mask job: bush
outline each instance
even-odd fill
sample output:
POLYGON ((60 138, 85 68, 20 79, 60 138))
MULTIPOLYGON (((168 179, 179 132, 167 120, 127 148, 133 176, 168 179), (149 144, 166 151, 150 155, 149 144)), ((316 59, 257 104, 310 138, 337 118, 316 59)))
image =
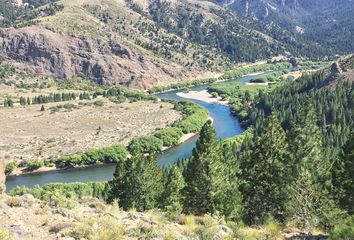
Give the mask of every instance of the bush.
POLYGON ((26 169, 30 171, 32 171, 44 166, 44 161, 42 160, 31 160, 33 161, 28 161, 26 164, 26 169))
POLYGON ((10 191, 9 195, 14 196, 28 194, 34 195, 33 196, 38 199, 43 199, 44 197, 49 198, 53 194, 59 194, 66 198, 77 198, 79 199, 85 196, 89 196, 104 200, 106 199, 106 195, 108 191, 108 182, 91 182, 89 183, 53 183, 47 184, 43 186, 35 186, 32 188, 28 188, 23 186, 19 186, 10 191))
POLYGON ((128 153, 126 149, 123 145, 118 144, 110 147, 107 147, 99 149, 93 149, 86 152, 82 155, 82 160, 83 164, 88 165, 92 165, 102 163, 116 163, 119 161, 127 159, 128 153))
POLYGON ((336 226, 335 227, 331 233, 329 239, 332 240, 342 239, 345 240, 354 239, 354 216, 351 216, 344 220, 343 223, 340 224, 336 226))
POLYGON ((181 129, 183 133, 187 133, 196 132, 200 131, 202 127, 205 123, 207 120, 209 116, 208 111, 204 108, 193 102, 185 101, 180 101, 182 102, 178 102, 175 106, 175 110, 176 110, 182 113, 182 120, 178 121, 177 122, 173 124, 173 126, 181 129))
POLYGON ((130 143, 128 147, 128 150, 131 152, 137 152, 135 151, 146 153, 157 152, 161 152, 163 147, 163 141, 160 139, 154 136, 141 136, 143 137, 138 137, 133 139, 130 143))
POLYGON ((16 167, 16 162, 12 161, 12 162, 7 163, 5 169, 5 174, 7 175, 12 173, 16 167))
POLYGON ((61 157, 56 163, 56 166, 59 168, 68 168, 82 165, 82 159, 80 155, 73 155, 69 156, 65 156, 61 157))
POLYGON ((182 130, 178 128, 174 127, 170 127, 156 132, 154 134, 155 137, 161 139, 163 143, 164 146, 170 146, 177 145, 179 142, 183 134, 182 130))
POLYGON ((76 225, 74 229, 68 235, 76 239, 83 239, 102 240, 119 239, 123 239, 125 230, 124 231, 124 226, 119 224, 117 220, 110 216, 102 216, 97 218, 91 217, 84 219, 83 221, 76 225))
POLYGON ((8 206, 13 207, 19 207, 21 204, 21 198, 17 196, 12 196, 8 198, 7 197, 6 203, 8 206))

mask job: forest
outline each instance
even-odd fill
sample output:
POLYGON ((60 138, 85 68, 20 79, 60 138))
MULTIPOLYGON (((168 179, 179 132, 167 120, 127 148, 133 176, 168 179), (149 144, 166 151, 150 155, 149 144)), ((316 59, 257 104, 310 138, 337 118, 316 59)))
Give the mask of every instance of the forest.
MULTIPOLYGON (((329 67, 311 74, 306 74, 296 80, 286 82, 268 92, 260 91, 251 95, 245 93, 237 97, 244 101, 243 108, 248 114, 243 118, 248 119, 249 129, 243 134, 232 139, 219 141, 211 121, 205 121, 186 115, 187 123, 177 123, 169 129, 156 132, 153 137, 163 139, 158 143, 152 138, 141 138, 134 141, 127 147, 132 157, 126 158, 124 156, 115 158, 117 164, 113 180, 103 183, 47 185, 30 189, 19 187, 11 191, 12 195, 30 193, 40 198, 44 198, 52 194, 67 195, 69 190, 77 197, 84 195, 94 196, 127 210, 134 209, 141 212, 156 208, 161 209, 176 220, 181 213, 202 216, 206 214, 223 216, 229 224, 242 222, 248 226, 263 225, 271 221, 281 225, 291 225, 310 232, 319 229, 331 233, 330 239, 351 239, 354 233, 351 226, 353 222, 354 176, 354 136, 353 130, 354 88, 350 81, 340 80, 338 69, 333 64, 329 67), (157 154, 163 145, 174 144, 181 134, 199 130, 188 123, 201 125, 199 138, 190 158, 181 160, 175 165, 161 169, 157 164, 157 154)), ((350 62, 346 61, 339 66, 349 72, 350 62)), ((176 107, 184 109, 191 103, 186 102, 176 107)), ((226 93, 232 96, 235 92, 231 91, 226 93)))

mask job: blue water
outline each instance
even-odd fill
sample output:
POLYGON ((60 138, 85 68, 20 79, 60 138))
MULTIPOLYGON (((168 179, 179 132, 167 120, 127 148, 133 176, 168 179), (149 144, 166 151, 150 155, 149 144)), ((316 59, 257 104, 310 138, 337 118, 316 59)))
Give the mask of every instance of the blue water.
MULTIPOLYGON (((115 168, 115 164, 103 166, 59 171, 26 175, 15 177, 8 177, 7 179, 6 186, 8 191, 17 186, 23 186, 32 187, 35 185, 42 185, 53 182, 80 182, 103 181, 112 180, 115 168)), ((212 104, 196 100, 191 100, 207 108, 213 120, 213 125, 219 139, 231 137, 240 134, 245 130, 240 125, 237 119, 232 116, 229 107, 218 104, 212 104)), ((192 150, 195 146, 198 136, 196 136, 183 143, 167 150, 158 156, 158 164, 161 166, 166 166, 174 163, 181 159, 187 158, 191 156, 192 150)), ((169 92, 156 95, 163 99, 175 100, 176 101, 185 100, 185 99, 176 95, 179 90, 169 92)), ((256 76, 245 76, 245 77, 230 81, 236 81, 244 83, 255 77, 256 76)), ((207 89, 208 85, 204 85, 200 86, 194 87, 191 90, 198 91, 207 89)))

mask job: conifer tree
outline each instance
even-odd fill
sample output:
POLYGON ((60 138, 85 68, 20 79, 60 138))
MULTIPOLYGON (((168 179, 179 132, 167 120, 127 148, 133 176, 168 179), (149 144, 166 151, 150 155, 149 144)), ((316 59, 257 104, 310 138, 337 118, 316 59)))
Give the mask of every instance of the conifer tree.
POLYGON ((342 152, 335 163, 332 170, 333 174, 333 183, 334 191, 333 195, 339 200, 340 206, 350 214, 353 215, 354 213, 354 134, 353 132, 347 143, 343 148, 342 152))
POLYGON ((177 166, 173 166, 169 171, 166 180, 163 194, 162 195, 162 200, 164 204, 162 204, 166 207, 175 205, 183 203, 182 202, 182 196, 181 192, 185 185, 184 179, 182 174, 180 170, 177 166))
POLYGON ((222 148, 222 157, 221 159, 222 163, 217 164, 218 168, 216 170, 216 177, 214 177, 214 187, 215 185, 214 201, 215 209, 224 215, 228 219, 235 221, 240 221, 243 212, 242 203, 242 196, 239 190, 240 186, 240 181, 238 177, 240 170, 240 165, 238 160, 235 155, 234 150, 234 146, 229 145, 225 144, 222 148))
POLYGON ((246 156, 241 162, 241 175, 244 182, 241 189, 244 199, 244 203, 246 211, 245 218, 246 222, 253 224, 262 222, 270 215, 279 219, 283 218, 286 200, 286 193, 285 188, 289 182, 289 156, 285 133, 282 128, 274 111, 271 116, 265 121, 256 135, 249 156, 246 156))
POLYGON ((119 161, 117 165, 113 180, 109 182, 110 187, 110 191, 108 200, 111 202, 115 199, 117 199, 119 204, 123 209, 127 210, 131 208, 136 208, 139 212, 157 207, 159 198, 160 198, 162 189, 162 178, 161 171, 157 165, 156 155, 152 154, 148 156, 136 152, 130 159, 119 161))
POLYGON ((289 200, 287 204, 287 209, 288 217, 302 227, 309 229, 313 227, 318 227, 321 223, 326 218, 336 209, 332 200, 329 195, 328 189, 331 187, 331 177, 330 173, 331 165, 323 147, 323 136, 320 129, 317 124, 317 118, 311 103, 308 100, 301 109, 289 139, 290 139, 291 158, 294 166, 294 181, 289 185, 288 190, 289 200))
POLYGON ((241 207, 241 197, 238 188, 237 171, 238 167, 235 159, 229 147, 222 149, 217 139, 215 130, 213 129, 211 121, 208 121, 203 127, 200 133, 200 137, 193 152, 191 159, 187 163, 184 174, 186 185, 183 190, 184 200, 184 211, 188 213, 199 215, 218 212, 230 219, 234 219, 239 218, 241 207))
POLYGON ((183 190, 184 194, 184 210, 189 213, 199 215, 214 212, 213 195, 213 187, 212 176, 214 169, 212 169, 213 165, 218 159, 220 157, 220 153, 217 142, 216 133, 212 126, 211 120, 209 121, 201 128, 200 137, 196 144, 196 146, 193 150, 192 157, 188 162, 184 174, 186 185, 183 190))

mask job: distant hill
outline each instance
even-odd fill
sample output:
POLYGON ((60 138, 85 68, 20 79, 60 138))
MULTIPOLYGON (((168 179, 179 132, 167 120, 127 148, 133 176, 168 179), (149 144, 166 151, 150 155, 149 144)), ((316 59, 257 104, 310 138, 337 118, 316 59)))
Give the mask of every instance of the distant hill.
POLYGON ((239 16, 226 9, 222 5, 208 1, 199 0, 165 1, 131 0, 60 0, 0 0, 0 53, 5 61, 35 73, 51 75, 67 80, 76 75, 83 75, 99 83, 107 83, 144 88, 204 76, 230 68, 237 62, 251 62, 261 59, 266 59, 279 54, 301 56, 316 58, 325 56, 329 51, 296 37, 296 35, 273 24, 265 24, 239 16))
POLYGON ((352 14, 354 11, 354 0, 262 0, 255 0, 251 1, 247 0, 232 1, 224 0, 219 0, 215 2, 229 6, 227 7, 242 16, 258 20, 263 23, 274 23, 279 26, 300 35, 303 39, 317 43, 324 47, 332 50, 338 54, 348 53, 354 51, 354 42, 352 41, 354 34, 354 19, 352 14))

